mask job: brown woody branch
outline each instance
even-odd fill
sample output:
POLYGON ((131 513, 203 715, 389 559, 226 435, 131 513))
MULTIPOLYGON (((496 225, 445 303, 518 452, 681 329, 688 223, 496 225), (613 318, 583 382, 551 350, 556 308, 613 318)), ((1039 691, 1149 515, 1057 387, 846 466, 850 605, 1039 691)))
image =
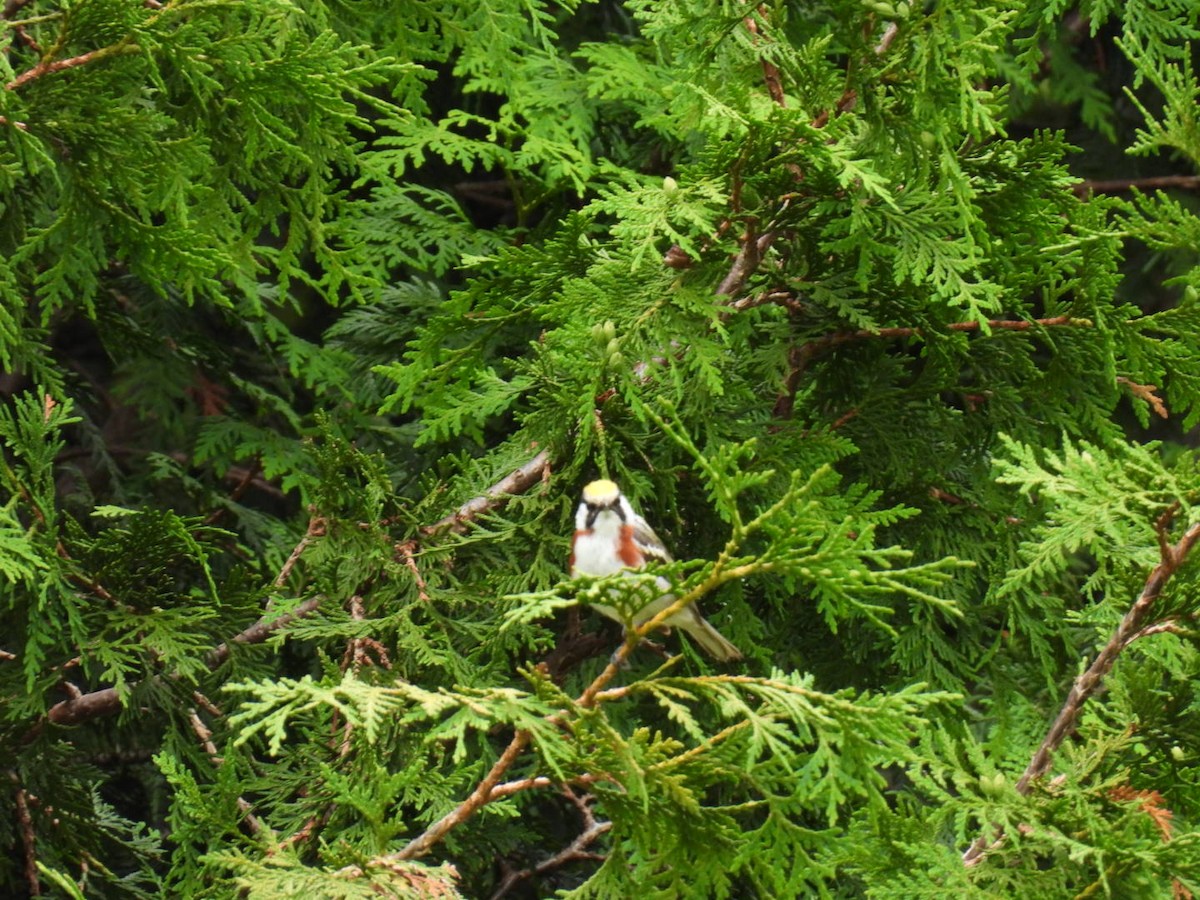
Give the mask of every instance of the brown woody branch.
POLYGON ((406 860, 423 855, 442 839, 444 835, 470 817, 479 809, 491 801, 491 793, 522 752, 530 740, 529 731, 520 730, 516 732, 507 747, 469 796, 449 813, 430 826, 427 830, 395 854, 389 854, 388 858, 406 860))
POLYGON ((422 533, 428 536, 437 534, 447 529, 453 532, 462 532, 469 523, 483 514, 505 503, 510 495, 524 493, 539 481, 549 477, 550 469, 550 457, 548 452, 543 450, 528 462, 498 482, 482 494, 466 502, 456 511, 431 525, 421 528, 422 533))
POLYGON ((1181 189, 1192 190, 1200 188, 1200 176, 1188 175, 1168 175, 1135 179, 1099 180, 1083 180, 1072 185, 1072 190, 1079 195, 1085 195, 1089 193, 1117 193, 1132 190, 1181 189))
POLYGON ((314 513, 311 516, 305 534, 297 544, 282 567, 274 582, 276 588, 282 587, 287 580, 298 561, 314 538, 325 535, 326 522, 324 518, 319 516, 314 513))
MULTIPOLYGON (((763 56, 760 60, 763 72, 764 82, 773 101, 781 107, 786 106, 784 91, 782 85, 779 69, 763 56)), ((757 20, 752 16, 748 16, 743 20, 746 30, 757 37, 761 35, 757 20)), ((765 11, 761 5, 757 8, 758 15, 765 16, 765 11)))
POLYGON ((16 813, 18 829, 20 833, 24 866, 24 874, 29 896, 34 897, 42 895, 37 864, 36 835, 29 807, 28 792, 21 784, 17 772, 11 772, 10 777, 16 783, 15 794, 16 813))
POLYGON ((109 47, 101 48, 72 57, 55 61, 44 59, 5 85, 6 90, 13 91, 36 79, 45 75, 88 64, 98 59, 118 53, 118 47, 125 48, 120 52, 133 52, 137 49, 131 45, 114 45, 109 47))
MULTIPOLYGON (((848 343, 872 339, 900 339, 924 335, 927 329, 918 327, 888 327, 875 330, 864 329, 839 331, 815 338, 791 348, 788 359, 788 372, 773 411, 775 418, 786 419, 791 416, 800 380, 813 357, 833 347, 848 343)), ((1053 317, 1029 320, 991 319, 985 323, 990 330, 1025 331, 1038 327, 1054 327, 1069 326, 1090 327, 1093 323, 1087 319, 1062 315, 1053 317)), ((974 332, 982 329, 982 324, 976 320, 950 323, 944 326, 947 330, 957 332, 974 332)))
MULTIPOLYGON (((1016 785, 1016 790, 1023 795, 1028 794, 1033 781, 1044 776, 1049 769, 1055 752, 1067 736, 1074 732, 1084 705, 1101 687, 1121 652, 1135 639, 1155 632, 1155 623, 1149 622, 1153 608, 1171 578, 1183 564, 1200 537, 1200 523, 1191 526, 1175 545, 1171 545, 1166 537, 1175 509, 1174 505, 1160 517, 1155 526, 1160 543, 1160 561, 1148 576, 1140 593, 1107 643, 1088 668, 1075 680, 1061 709, 1016 785)), ((963 855, 964 866, 975 866, 989 850, 1003 841, 1003 832, 978 837, 963 855)))
MULTIPOLYGON (((212 733, 194 709, 189 709, 188 714, 189 724, 213 766, 218 768, 223 765, 224 760, 220 757, 215 744, 212 740, 212 733)), ((256 835, 262 833, 262 825, 253 813, 251 804, 240 796, 235 800, 239 810, 242 814, 250 831, 256 835)))
POLYGON ((508 871, 503 880, 492 895, 491 900, 498 900, 507 895, 512 888, 521 881, 574 862, 603 860, 605 856, 586 850, 592 843, 611 829, 613 823, 606 821, 597 821, 590 805, 591 795, 578 796, 568 788, 564 788, 563 792, 579 811, 585 828, 569 845, 555 855, 532 867, 517 871, 508 871))
POLYGON ((24 7, 29 4, 32 0, 7 0, 0 12, 0 19, 11 21, 16 14, 24 7))

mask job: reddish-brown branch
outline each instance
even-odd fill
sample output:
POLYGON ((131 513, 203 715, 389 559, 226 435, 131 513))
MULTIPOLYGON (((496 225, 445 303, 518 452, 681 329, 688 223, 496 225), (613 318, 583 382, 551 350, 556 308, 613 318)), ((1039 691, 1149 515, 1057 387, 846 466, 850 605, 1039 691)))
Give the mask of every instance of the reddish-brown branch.
MULTIPOLYGON (((224 760, 220 756, 212 739, 212 733, 200 718, 195 710, 189 710, 188 719, 195 735, 214 767, 222 767, 224 760)), ((253 834, 260 834, 263 828, 260 822, 253 813, 251 804, 239 795, 236 803, 245 820, 247 826, 253 834)))
MULTIPOLYGON (((530 741, 530 734, 526 731, 517 731, 505 751, 467 798, 399 851, 380 858, 387 860, 406 860, 424 855, 450 831, 468 819, 486 804, 519 791, 551 785, 550 781, 535 777, 500 784, 500 779, 508 772, 530 741)), ((575 705, 582 708, 594 706, 598 702, 601 691, 621 669, 626 659, 638 643, 637 637, 628 637, 612 656, 610 662, 577 699, 575 705)), ((547 719, 552 723, 563 724, 563 714, 556 714, 547 719)), ((352 874, 352 866, 340 872, 352 874)), ((581 776, 575 783, 585 783, 581 776)))
POLYGON ((77 56, 55 61, 43 60, 33 67, 27 70, 5 85, 5 89, 11 91, 18 89, 31 81, 43 76, 87 64, 99 58, 110 55, 114 52, 113 48, 106 47, 84 53, 77 56))
POLYGON ((740 249, 734 260, 730 270, 715 290, 715 294, 731 296, 739 293, 750 275, 755 271, 776 235, 775 231, 769 231, 759 237, 755 235, 752 228, 748 228, 740 249))
POLYGON ((389 854, 390 858, 401 860, 412 859, 426 854, 444 835, 470 817, 479 809, 490 801, 491 792, 520 755, 530 740, 530 733, 522 730, 515 733, 508 746, 493 766, 468 797, 451 811, 432 825, 423 833, 395 854, 389 854))
MULTIPOLYGON (((235 503, 244 495, 246 491, 255 480, 260 469, 257 459, 252 465, 243 470, 240 478, 229 495, 228 500, 235 503)), ((229 512, 226 507, 218 506, 204 518, 204 525, 213 525, 229 512)))
MULTIPOLYGON (((1016 785, 1016 790, 1023 795, 1028 793, 1034 780, 1042 777, 1049 770, 1054 754, 1065 738, 1074 731, 1084 704, 1099 690, 1122 650, 1134 640, 1146 634, 1152 609, 1171 578, 1184 562, 1200 537, 1200 524, 1192 525, 1175 545, 1170 545, 1165 538, 1172 510, 1167 510, 1156 525, 1156 529, 1162 537, 1159 563, 1148 576, 1140 593, 1107 643, 1089 667, 1075 680, 1061 709, 1016 785)), ((963 861, 968 867, 977 864, 988 850, 1004 839, 1002 834, 980 836, 964 854, 963 861)))
MULTIPOLYGON (((801 379, 813 357, 833 347, 848 343, 872 339, 900 339, 924 335, 926 330, 919 327, 888 327, 875 330, 864 329, 833 332, 792 347, 788 359, 788 371, 773 410, 776 419, 790 418, 801 379)), ((1030 320, 989 319, 986 323, 990 330, 1025 331, 1038 327, 1078 326, 1087 328, 1093 324, 1090 320, 1061 315, 1052 317, 1030 320)), ((947 330, 959 332, 976 332, 983 327, 978 320, 949 323, 943 327, 947 330)))
MULTIPOLYGON (((784 91, 782 85, 779 69, 763 56, 760 61, 763 72, 764 82, 773 101, 781 107, 786 106, 784 91)), ((757 37, 762 36, 758 24, 754 16, 748 16, 743 20, 747 31, 757 37)), ((760 6, 758 10, 759 15, 765 15, 765 10, 760 6)))
POLYGON ((314 513, 310 517, 305 534, 297 544, 282 567, 274 582, 276 588, 282 587, 287 580, 302 555, 314 539, 325 534, 326 523, 324 518, 314 513))
POLYGON ((36 836, 29 808, 28 796, 24 787, 20 786, 16 773, 12 773, 12 779, 16 782, 15 799, 17 824, 21 839, 24 867, 24 874, 28 890, 29 896, 41 896, 41 889, 37 865, 36 844, 36 836))
POLYGON ((11 21, 16 14, 24 7, 29 4, 32 0, 7 0, 0 12, 0 19, 11 21))
POLYGON ((566 847, 553 856, 532 867, 517 871, 509 871, 490 899, 497 900, 507 895, 515 885, 524 880, 542 874, 573 862, 586 861, 600 861, 604 859, 604 855, 588 851, 587 848, 612 827, 612 822, 597 821, 589 803, 594 799, 589 795, 579 796, 565 787, 563 792, 572 802, 580 812, 584 827, 582 832, 566 847))
POLYGON ((1192 190, 1200 188, 1200 176, 1190 175, 1169 175, 1136 179, 1126 179, 1095 181, 1086 180, 1072 184, 1072 190, 1078 194, 1083 195, 1090 193, 1117 193, 1135 189, 1142 190, 1171 189, 1171 188, 1192 190))
POLYGON ((548 451, 541 451, 531 460, 488 489, 485 493, 466 502, 453 513, 434 523, 421 529, 424 535, 433 535, 446 530, 462 532, 469 522, 481 515, 503 504, 511 495, 523 493, 539 481, 548 477, 550 472, 550 459, 548 451))
POLYGON ((418 599, 425 604, 430 601, 426 583, 420 571, 415 559, 417 543, 414 539, 397 544, 395 548, 404 561, 406 566, 412 574, 418 594, 418 599))

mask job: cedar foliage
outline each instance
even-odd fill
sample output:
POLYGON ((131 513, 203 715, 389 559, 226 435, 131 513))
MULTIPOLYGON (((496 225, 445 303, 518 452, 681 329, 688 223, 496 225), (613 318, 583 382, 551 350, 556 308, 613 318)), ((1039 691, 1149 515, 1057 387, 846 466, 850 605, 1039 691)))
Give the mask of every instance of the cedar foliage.
POLYGON ((1199 18, 1192 3, 825 2, 341 2, 321 0, 8 0, 0 67, 0 742, 4 764, 0 881, 6 896, 1175 897, 1200 891, 1200 795, 1196 783, 1198 465, 1186 433, 1200 422, 1199 224, 1185 179, 1200 160, 1192 50, 1199 18), (616 479, 680 559, 658 570, 747 654, 723 669, 651 623, 625 636, 586 609, 599 597, 632 612, 647 579, 565 580, 577 490, 597 474, 616 479), (1149 187, 1079 183, 1120 176, 1149 187))

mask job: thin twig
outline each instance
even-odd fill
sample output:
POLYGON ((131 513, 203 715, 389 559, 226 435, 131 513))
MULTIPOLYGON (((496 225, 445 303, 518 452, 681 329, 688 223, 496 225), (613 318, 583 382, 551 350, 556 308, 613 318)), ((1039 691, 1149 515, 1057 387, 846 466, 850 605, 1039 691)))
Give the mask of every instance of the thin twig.
MULTIPOLYGON (((260 470, 260 462, 256 459, 253 464, 244 470, 241 477, 227 498, 230 503, 237 503, 256 478, 260 470)), ((218 506, 209 513, 204 520, 203 525, 213 525, 228 513, 228 507, 218 506)))
MULTIPOLYGON (((1167 510, 1156 525, 1156 531, 1164 538, 1161 542, 1160 561, 1150 573, 1138 597, 1123 618, 1117 629, 1089 667, 1075 680, 1061 709, 1016 785, 1017 792, 1023 795, 1030 793, 1032 781, 1041 777, 1049 770, 1054 754, 1065 738, 1074 731, 1084 704, 1099 690, 1122 650, 1134 640, 1143 635, 1152 623, 1147 623, 1154 604, 1200 538, 1200 523, 1191 526, 1175 545, 1166 542, 1164 533, 1169 524, 1171 510, 1167 510)), ((976 865, 988 850, 1003 841, 1003 832, 978 837, 963 855, 963 863, 968 866, 976 865)))
POLYGON ((730 270, 715 290, 715 294, 733 296, 740 292, 746 281, 757 268, 763 256, 776 236, 776 232, 769 231, 760 236, 756 236, 752 229, 748 228, 741 248, 735 258, 730 270))
MULTIPOLYGON (((786 107, 785 96, 781 80, 779 69, 763 55, 760 59, 763 74, 764 82, 773 101, 781 107, 786 107)), ((760 39, 762 35, 757 20, 752 16, 748 16, 743 20, 746 30, 760 39)), ((757 9, 758 14, 765 17, 765 11, 761 5, 757 9)))
POLYGON ((889 23, 879 41, 874 48, 874 52, 876 56, 881 56, 886 53, 899 33, 899 24, 894 20, 889 23))
POLYGON ((425 604, 431 600, 427 590, 427 585, 415 561, 415 555, 417 548, 417 543, 414 539, 398 543, 395 548, 397 553, 401 555, 407 568, 411 571, 418 594, 418 599, 425 604))
MULTIPOLYGON (((212 733, 200 718, 198 714, 194 709, 189 709, 188 714, 188 720, 203 749, 214 766, 218 768, 222 766, 225 760, 220 756, 212 739, 212 733)), ((240 795, 236 800, 236 805, 244 817, 247 826, 252 833, 257 835, 263 832, 263 826, 253 812, 253 806, 240 795)))
POLYGON ((565 782, 556 782, 545 776, 539 776, 511 781, 499 784, 492 788, 487 799, 491 802, 525 790, 544 788, 559 784, 566 786, 576 785, 580 786, 589 785, 601 780, 610 780, 609 776, 590 773, 584 773, 565 782))
POLYGON ((1169 419, 1169 412, 1162 398, 1157 395, 1158 386, 1141 384, 1133 381, 1125 376, 1118 376, 1116 381, 1129 387, 1131 392, 1149 405, 1159 418, 1169 419))
POLYGON ((287 580, 300 558, 314 538, 325 535, 326 520, 314 512, 310 517, 306 532, 294 548, 289 557, 282 567, 274 582, 276 588, 282 587, 287 580))
POLYGON ((519 882, 574 862, 585 861, 603 861, 605 855, 587 851, 588 847, 611 829, 613 823, 606 821, 597 821, 589 803, 595 799, 590 795, 579 796, 569 789, 565 787, 563 792, 572 802, 580 812, 583 822, 584 830, 566 847, 553 856, 534 866, 518 871, 509 871, 490 899, 500 900, 519 882))

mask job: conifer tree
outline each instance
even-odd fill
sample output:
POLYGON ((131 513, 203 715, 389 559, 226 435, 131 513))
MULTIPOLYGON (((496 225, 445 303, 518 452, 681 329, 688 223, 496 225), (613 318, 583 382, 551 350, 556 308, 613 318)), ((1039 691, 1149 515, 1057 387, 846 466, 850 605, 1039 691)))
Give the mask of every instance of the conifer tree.
POLYGON ((1200 16, 1190 3, 769 2, 657 0, 342 3, 331 0, 7 0, 0 12, 0 751, 4 764, 0 886, 6 896, 131 897, 1186 897, 1200 890, 1200 794, 1195 773, 1200 468, 1189 435, 1200 420, 1196 97, 1191 51, 1200 16), (566 564, 580 487, 597 476, 615 479, 677 558, 632 576, 569 579, 566 564), (663 620, 696 601, 746 659, 717 665, 663 620), (641 625, 633 614, 668 578, 674 605, 641 625), (623 630, 589 608, 599 601, 621 611, 623 630))

